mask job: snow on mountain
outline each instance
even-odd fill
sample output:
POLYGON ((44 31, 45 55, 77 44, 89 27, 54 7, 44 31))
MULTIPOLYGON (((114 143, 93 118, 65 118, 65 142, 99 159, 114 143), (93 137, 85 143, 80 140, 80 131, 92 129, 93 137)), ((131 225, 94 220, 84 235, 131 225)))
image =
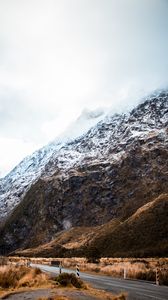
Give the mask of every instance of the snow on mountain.
POLYGON ((57 176, 57 175, 65 177, 74 172, 76 167, 95 164, 106 164, 106 162, 115 162, 127 155, 127 151, 137 144, 143 142, 145 147, 153 148, 158 143, 167 144, 168 106, 168 92, 163 91, 152 95, 146 99, 137 107, 133 109, 130 113, 122 114, 108 115, 104 116, 104 112, 100 110, 93 113, 85 111, 78 119, 76 123, 72 124, 68 129, 73 138, 69 139, 68 131, 66 134, 23 160, 16 168, 3 179, 0 180, 0 215, 3 217, 7 216, 12 210, 22 199, 24 195, 31 185, 41 177, 47 179, 52 175, 57 176))
POLYGON ((67 176, 69 172, 75 168, 75 167, 85 165, 88 161, 88 164, 92 164, 109 161, 109 160, 114 161, 125 155, 127 151, 136 141, 147 140, 152 143, 152 139, 157 136, 161 141, 167 142, 168 99, 168 93, 162 93, 156 98, 155 96, 151 97, 146 101, 130 112, 132 113, 110 115, 106 117, 95 126, 90 129, 86 134, 62 146, 62 147, 59 151, 59 155, 55 157, 52 156, 46 166, 46 170, 49 171, 50 175, 56 174, 62 172, 63 176, 67 176))
POLYGON ((3 178, 0 178, 0 216, 5 217, 20 202, 24 195, 32 184, 41 176, 42 172, 46 173, 45 167, 48 162, 52 156, 54 157, 58 155, 59 149, 66 143, 77 137, 83 133, 87 132, 89 128, 95 125, 104 115, 104 109, 92 111, 84 110, 77 120, 71 124, 64 133, 46 146, 36 151, 31 155, 22 160, 8 175, 3 178))

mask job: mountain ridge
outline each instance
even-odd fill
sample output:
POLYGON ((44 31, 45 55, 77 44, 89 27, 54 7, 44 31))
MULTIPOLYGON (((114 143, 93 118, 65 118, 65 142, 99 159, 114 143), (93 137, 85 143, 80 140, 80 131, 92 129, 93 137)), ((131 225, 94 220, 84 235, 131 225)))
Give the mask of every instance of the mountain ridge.
POLYGON ((141 207, 147 203, 153 198, 167 192, 168 132, 168 92, 162 92, 158 95, 151 96, 127 114, 108 116, 93 127, 85 134, 61 146, 58 151, 53 153, 42 171, 39 178, 29 189, 25 194, 22 201, 16 206, 3 227, 1 231, 1 246, 10 252, 21 247, 26 248, 40 245, 42 243, 50 241, 59 231, 68 230, 72 227, 81 226, 96 226, 104 224, 115 218, 118 218, 123 221, 130 217, 141 207))

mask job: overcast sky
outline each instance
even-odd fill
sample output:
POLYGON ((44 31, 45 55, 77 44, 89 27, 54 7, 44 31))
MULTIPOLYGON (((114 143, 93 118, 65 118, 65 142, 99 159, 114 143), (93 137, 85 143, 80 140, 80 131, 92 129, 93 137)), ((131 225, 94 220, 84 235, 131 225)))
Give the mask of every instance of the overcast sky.
POLYGON ((136 104, 138 96, 162 86, 168 86, 168 0, 0 0, 0 176, 5 174, 26 155, 53 139, 63 131, 71 122, 77 118, 84 109, 96 109, 100 107, 109 107, 121 111, 136 104))

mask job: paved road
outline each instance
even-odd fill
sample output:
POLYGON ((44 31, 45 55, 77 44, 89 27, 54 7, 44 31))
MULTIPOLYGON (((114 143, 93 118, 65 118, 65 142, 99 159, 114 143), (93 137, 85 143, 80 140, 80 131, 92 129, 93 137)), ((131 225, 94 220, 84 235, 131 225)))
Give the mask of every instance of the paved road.
MULTIPOLYGON (((128 299, 131 300, 146 300, 148 299, 153 300, 151 299, 160 300, 168 300, 168 287, 166 286, 156 286, 155 284, 139 281, 128 280, 120 279, 113 278, 109 276, 93 275, 87 273, 81 272, 79 277, 83 280, 88 282, 92 284, 92 286, 96 288, 105 290, 109 292, 114 293, 127 292, 128 294, 128 299)), ((59 268, 58 267, 43 265, 37 264, 39 265, 31 264, 32 267, 38 267, 42 270, 53 274, 58 274, 59 270, 59 268)), ((66 269, 62 269, 62 272, 66 272, 70 273, 74 272, 74 270, 66 269)))

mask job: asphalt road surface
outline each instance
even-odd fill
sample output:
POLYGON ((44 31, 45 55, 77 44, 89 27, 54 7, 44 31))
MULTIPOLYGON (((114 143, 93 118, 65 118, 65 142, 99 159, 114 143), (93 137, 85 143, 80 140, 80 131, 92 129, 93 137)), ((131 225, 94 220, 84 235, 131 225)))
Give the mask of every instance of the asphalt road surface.
MULTIPOLYGON (((152 283, 149 283, 144 281, 132 280, 128 280, 113 278, 109 276, 93 275, 87 273, 81 272, 80 273, 80 278, 85 281, 89 283, 95 288, 104 290, 112 293, 117 294, 121 292, 126 292, 128 295, 128 299, 131 300, 145 300, 149 299, 164 300, 168 300, 168 287, 166 286, 158 286, 152 283)), ((31 264, 32 267, 37 267, 39 268, 43 271, 48 272, 52 274, 58 274, 59 272, 59 268, 57 267, 37 264, 31 264)), ((66 272, 70 273, 75 272, 74 270, 66 269, 62 269, 62 272, 66 272)))

